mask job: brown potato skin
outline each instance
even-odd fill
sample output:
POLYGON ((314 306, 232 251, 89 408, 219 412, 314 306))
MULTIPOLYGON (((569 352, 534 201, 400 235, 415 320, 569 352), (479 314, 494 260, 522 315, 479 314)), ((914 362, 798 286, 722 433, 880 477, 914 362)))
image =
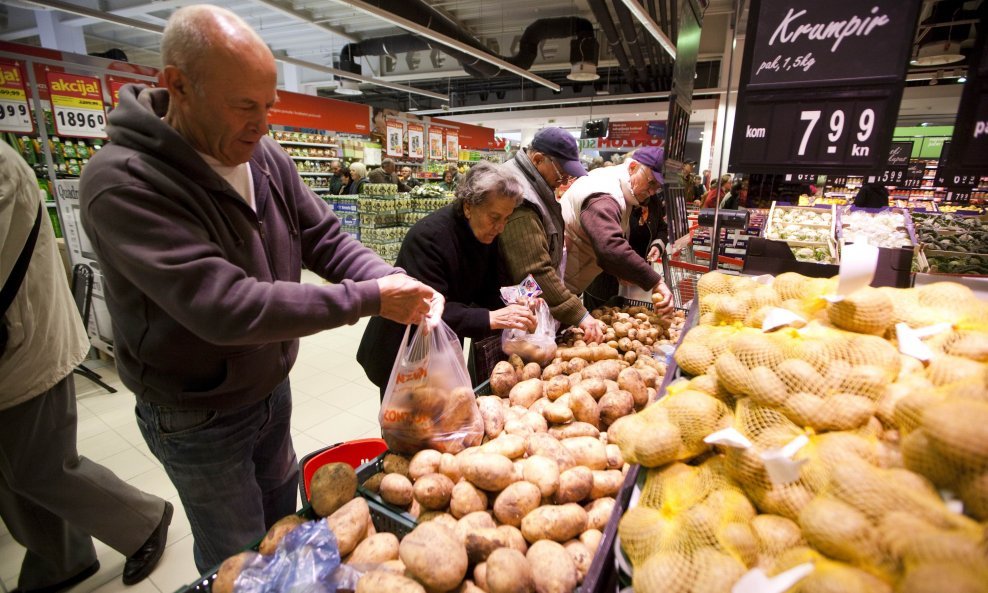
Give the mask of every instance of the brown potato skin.
POLYGON ((310 484, 310 502, 315 513, 322 518, 330 515, 356 496, 357 480, 356 473, 352 466, 346 463, 335 462, 325 465, 316 470, 310 484))
POLYGON ((261 542, 258 551, 263 555, 270 555, 275 553, 277 547, 283 538, 295 528, 306 522, 303 518, 293 514, 282 518, 273 524, 261 542))
POLYGON ((535 589, 534 581, 530 565, 524 554, 511 548, 501 548, 492 552, 487 559, 487 584, 489 593, 533 593, 535 589))
POLYGON ((400 542, 399 549, 399 557, 406 566, 408 573, 430 590, 449 591, 457 587, 464 579, 467 573, 468 563, 466 548, 449 529, 435 522, 428 522, 419 525, 400 542))
POLYGON ((543 540, 533 543, 526 555, 532 570, 536 593, 571 593, 576 587, 578 583, 578 570, 570 555, 560 543, 548 540, 543 540))
POLYGON ((361 576, 357 583, 355 593, 426 593, 425 587, 410 578, 381 570, 374 570, 361 576))

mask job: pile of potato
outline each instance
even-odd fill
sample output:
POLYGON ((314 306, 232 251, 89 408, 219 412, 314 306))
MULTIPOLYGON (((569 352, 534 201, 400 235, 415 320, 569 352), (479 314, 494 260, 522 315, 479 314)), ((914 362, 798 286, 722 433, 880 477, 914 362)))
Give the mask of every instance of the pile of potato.
POLYGON ((688 332, 674 358, 693 379, 672 385, 658 404, 611 427, 609 437, 622 445, 623 458, 631 462, 648 449, 650 469, 640 504, 623 515, 619 530, 625 550, 635 567, 634 590, 671 592, 729 591, 745 571, 759 567, 771 576, 809 561, 814 571, 787 592, 988 591, 988 555, 984 522, 988 513, 988 306, 959 284, 940 283, 915 289, 867 288, 833 304, 820 297, 834 292, 836 281, 782 273, 770 285, 711 272, 697 284, 702 324, 688 332), (667 431, 686 425, 708 434, 730 425, 755 446, 745 449, 719 445, 675 450, 667 431), (794 481, 773 481, 762 457, 799 437, 808 439, 794 457, 802 464, 794 481), (899 352, 897 322, 919 329, 946 322, 924 341, 933 357, 925 363, 899 352), (760 331, 761 322, 774 306, 800 313, 805 321, 770 334, 760 331), (692 401, 688 407, 674 402, 688 393, 692 401), (951 508, 940 495, 958 496, 951 508), (679 409, 673 422, 669 406, 679 409), (640 433, 628 437, 627 426, 640 433))

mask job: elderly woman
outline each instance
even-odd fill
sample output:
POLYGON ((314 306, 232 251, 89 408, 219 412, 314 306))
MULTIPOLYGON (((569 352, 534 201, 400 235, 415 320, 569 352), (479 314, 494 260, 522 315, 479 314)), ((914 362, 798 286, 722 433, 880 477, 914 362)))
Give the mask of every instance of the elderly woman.
MULTIPOLYGON (((497 277, 497 237, 504 230, 507 219, 521 200, 522 188, 516 178, 504 168, 488 162, 480 162, 471 169, 457 189, 455 202, 423 218, 410 229, 403 242, 395 266, 402 268, 411 276, 429 285, 446 298, 443 320, 461 338, 481 339, 500 329, 534 330, 537 321, 528 307, 517 305, 504 306, 500 301, 497 277)), ((357 352, 357 359, 372 382, 379 386, 383 397, 406 327, 380 317, 372 317, 368 324, 357 352)))
POLYGON ((443 191, 455 192, 457 187, 456 172, 448 169, 443 173, 443 180, 438 184, 443 191))
POLYGON ((363 186, 367 181, 367 170, 365 164, 361 162, 354 162, 349 167, 351 179, 349 194, 359 194, 363 186))

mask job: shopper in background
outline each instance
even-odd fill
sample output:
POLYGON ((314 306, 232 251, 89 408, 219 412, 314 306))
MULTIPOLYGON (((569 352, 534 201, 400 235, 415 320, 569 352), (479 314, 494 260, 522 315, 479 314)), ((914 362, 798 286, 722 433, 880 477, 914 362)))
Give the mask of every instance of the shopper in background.
POLYGON ((681 180, 684 190, 684 197, 687 204, 693 204, 699 206, 705 194, 706 190, 701 182, 700 178, 694 173, 696 161, 692 160, 685 160, 681 170, 681 180))
POLYGON ((444 173, 442 181, 438 185, 443 191, 450 192, 455 192, 457 187, 456 174, 455 172, 447 169, 444 173))
POLYGON ((276 99, 277 67, 270 49, 244 21, 224 8, 196 4, 174 11, 162 35, 160 89, 126 84, 109 119, 110 143, 91 160, 81 179, 82 221, 104 272, 107 305, 112 316, 118 368, 124 384, 137 395, 136 418, 147 445, 163 465, 180 496, 192 528, 196 566, 203 572, 260 537, 274 522, 296 510, 298 467, 290 432, 292 401, 288 376, 298 354, 299 338, 377 314, 401 323, 417 323, 428 310, 433 290, 389 265, 346 233, 325 203, 303 184, 288 154, 266 134, 268 114, 276 99), (332 283, 300 284, 302 265, 332 283))
POLYGON ((672 312, 672 295, 662 278, 642 256, 635 252, 628 240, 630 215, 633 207, 643 204, 661 189, 663 183, 662 168, 664 161, 664 149, 656 147, 646 147, 638 150, 622 164, 609 169, 597 170, 573 183, 561 199, 565 230, 567 255, 564 280, 566 287, 573 294, 581 294, 601 271, 608 272, 619 279, 661 296, 655 304, 656 313, 666 314, 672 312))
POLYGON ((368 181, 366 165, 363 163, 358 161, 350 164, 349 168, 351 179, 349 186, 348 193, 352 195, 360 194, 363 187, 368 181))
POLYGON ((715 208, 730 190, 732 185, 732 178, 730 174, 725 174, 721 176, 718 187, 712 187, 707 193, 703 200, 701 208, 715 208))
POLYGON ((855 207, 876 208, 885 208, 889 206, 889 190, 884 186, 877 183, 864 183, 856 195, 853 204, 855 207))
POLYGON ((403 166, 399 172, 399 179, 410 189, 422 184, 417 180, 415 179, 412 173, 412 170, 410 166, 403 166))
POLYGON ((329 187, 330 193, 336 195, 341 193, 341 189, 344 184, 341 175, 343 168, 342 164, 337 160, 330 161, 330 170, 332 174, 329 180, 329 187))
POLYGON ((704 192, 708 192, 711 187, 712 177, 711 170, 707 169, 703 171, 701 184, 704 192))
POLYGON ((600 326, 583 305, 578 295, 569 291, 563 281, 563 267, 565 258, 564 223, 561 208, 555 196, 555 190, 572 179, 587 174, 579 159, 579 151, 575 140, 569 132, 557 127, 546 127, 537 133, 528 147, 521 150, 504 164, 519 177, 524 188, 524 201, 509 218, 500 242, 501 276, 503 284, 517 284, 531 273, 543 291, 542 297, 549 306, 554 318, 565 326, 579 326, 588 341, 598 342, 603 338, 600 326))
POLYGON ((352 175, 349 167, 341 167, 338 175, 340 182, 338 190, 333 192, 336 195, 346 195, 350 194, 350 189, 352 185, 352 175))
POLYGON ((6 338, 0 346, 0 517, 16 541, 27 549, 18 575, 18 592, 57 591, 85 580, 100 570, 92 537, 97 538, 127 557, 123 573, 123 584, 135 584, 148 576, 162 558, 173 506, 122 481, 112 471, 77 454, 77 407, 73 371, 85 358, 91 346, 66 280, 50 219, 42 201, 34 172, 8 144, 0 141, 0 287, 0 330, 6 338))
POLYGON ((401 178, 398 174, 395 161, 389 157, 382 160, 381 167, 372 170, 368 175, 368 179, 370 183, 389 184, 397 184, 399 192, 408 192, 410 189, 401 178))
MULTIPOLYGON (((528 307, 501 303, 497 278, 498 236, 504 229, 507 219, 521 201, 522 187, 518 179, 504 167, 482 161, 470 169, 456 191, 457 201, 416 222, 403 240, 396 263, 443 295, 446 300, 443 319, 462 341, 466 337, 477 340, 487 337, 495 330, 510 329, 535 330, 535 316, 528 307)), ((368 323, 357 353, 357 358, 370 380, 380 388, 382 399, 405 331, 405 326, 386 319, 372 318, 368 323)))
POLYGON ((733 184, 728 192, 724 194, 719 206, 720 209, 728 209, 735 210, 739 208, 741 194, 743 190, 743 182, 739 179, 733 182, 733 184))

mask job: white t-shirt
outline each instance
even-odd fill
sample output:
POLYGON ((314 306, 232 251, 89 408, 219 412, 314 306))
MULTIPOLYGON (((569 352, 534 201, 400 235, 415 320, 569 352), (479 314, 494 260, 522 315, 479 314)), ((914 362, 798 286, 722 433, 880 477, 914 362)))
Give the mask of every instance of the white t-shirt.
POLYGON ((197 151, 197 152, 212 169, 230 184, 251 208, 256 211, 253 182, 249 162, 247 162, 234 166, 228 166, 224 165, 214 157, 197 151))

